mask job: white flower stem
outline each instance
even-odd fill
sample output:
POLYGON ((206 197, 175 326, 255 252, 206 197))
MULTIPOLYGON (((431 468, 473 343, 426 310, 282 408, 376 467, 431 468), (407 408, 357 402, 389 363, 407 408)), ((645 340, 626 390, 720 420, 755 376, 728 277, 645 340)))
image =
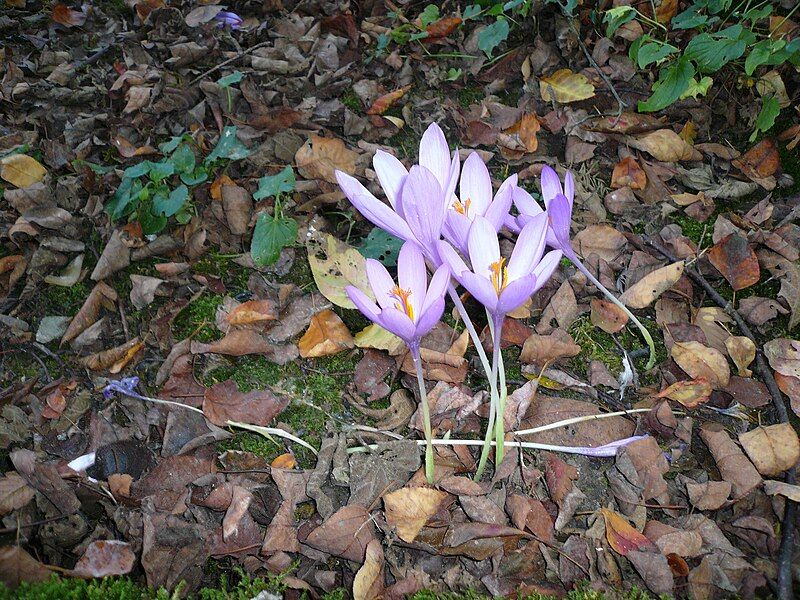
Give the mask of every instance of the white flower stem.
POLYGON ((625 312, 628 317, 639 329, 649 348, 650 353, 648 362, 645 367, 646 371, 654 366, 656 358, 656 351, 654 342, 649 332, 633 313, 592 274, 583 264, 574 252, 570 249, 564 252, 567 257, 587 278, 593 284, 613 303, 625 312))
MULTIPOLYGON (((502 416, 498 413, 499 403, 499 399, 497 385, 497 372, 499 364, 499 359, 500 349, 499 344, 495 343, 493 347, 493 357, 491 371, 489 376, 490 390, 490 407, 488 424, 478 465, 474 478, 475 481, 479 481, 483 474, 489 454, 491 446, 491 441, 495 434, 495 426, 496 420, 501 420, 502 416)), ((490 327, 494 329, 491 319, 489 319, 490 327)))
POLYGON ((434 480, 434 459, 432 441, 432 430, 430 416, 430 411, 425 384, 423 372, 422 363, 418 346, 411 346, 410 344, 409 349, 415 368, 420 395, 426 448, 425 453, 425 472, 426 478, 429 484, 433 484, 434 480))
POLYGON ((487 378, 490 376, 491 368, 487 355, 483 347, 478 334, 452 282, 448 288, 449 295, 455 306, 469 334, 480 360, 487 378))
POLYGON ((504 443, 505 439, 504 422, 506 397, 507 396, 504 367, 502 360, 501 348, 502 342, 502 329, 505 318, 505 315, 496 316, 490 315, 489 320, 491 324, 493 344, 493 369, 495 376, 499 376, 499 390, 497 402, 497 412, 495 424, 495 441, 496 445, 495 468, 499 467, 504 457, 504 443))

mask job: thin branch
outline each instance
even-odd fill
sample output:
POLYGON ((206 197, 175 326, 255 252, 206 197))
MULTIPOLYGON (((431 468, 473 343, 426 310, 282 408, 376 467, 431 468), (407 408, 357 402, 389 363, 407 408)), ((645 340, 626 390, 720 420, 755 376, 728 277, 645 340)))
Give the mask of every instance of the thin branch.
POLYGON ((220 63, 196 77, 189 82, 189 86, 191 86, 223 67, 236 61, 246 55, 249 54, 258 49, 272 43, 272 40, 268 40, 257 44, 239 52, 234 56, 220 63))

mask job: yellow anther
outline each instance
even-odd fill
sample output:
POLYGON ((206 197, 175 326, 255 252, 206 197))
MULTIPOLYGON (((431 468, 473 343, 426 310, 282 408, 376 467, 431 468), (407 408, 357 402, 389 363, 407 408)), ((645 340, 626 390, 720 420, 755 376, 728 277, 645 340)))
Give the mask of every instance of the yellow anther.
POLYGON ((490 278, 498 296, 506 286, 508 282, 507 279, 507 268, 505 265, 506 259, 502 257, 499 260, 489 265, 491 273, 490 278))
POLYGON ((469 211, 471 204, 471 199, 467 197, 467 200, 462 204, 461 200, 456 200, 453 207, 457 212, 465 216, 468 216, 469 211))
POLYGON ((391 289, 389 295, 399 301, 394 305, 397 309, 403 312, 414 322, 414 312, 412 303, 410 301, 410 297, 412 293, 410 289, 403 289, 398 286, 391 289))

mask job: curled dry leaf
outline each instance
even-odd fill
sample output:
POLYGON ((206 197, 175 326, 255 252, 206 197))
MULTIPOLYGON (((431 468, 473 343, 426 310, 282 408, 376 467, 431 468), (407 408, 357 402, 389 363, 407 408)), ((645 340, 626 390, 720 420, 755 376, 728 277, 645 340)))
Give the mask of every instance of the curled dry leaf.
POLYGON ((633 527, 626 518, 616 512, 606 508, 601 508, 600 512, 604 519, 605 523, 607 540, 612 549, 620 555, 625 556, 632 551, 649 551, 658 552, 657 547, 644 535, 633 527))
POLYGON ((42 181, 47 172, 46 168, 35 159, 29 156, 22 154, 13 154, 0 159, 0 178, 19 188, 26 188, 38 182, 42 181))
POLYGON ((800 486, 796 485, 788 484, 784 482, 772 480, 768 480, 764 482, 764 490, 767 495, 781 495, 795 502, 800 502, 800 486))
POLYGON ((726 236, 711 248, 708 254, 708 259, 730 284, 734 291, 742 290, 759 282, 760 276, 760 269, 758 260, 746 237, 736 232, 726 236))
POLYGON ((620 300, 628 307, 636 309, 644 308, 648 306, 678 281, 684 272, 684 261, 679 261, 658 269, 645 276, 628 289, 620 296, 620 300))
POLYGON ((591 301, 591 310, 590 319, 593 324, 608 333, 616 333, 622 330, 628 321, 628 316, 623 310, 612 302, 601 299, 593 298, 591 301))
POLYGON ((647 178, 646 174, 638 164, 633 156, 626 156, 615 166, 612 174, 611 187, 617 189, 628 186, 632 189, 640 190, 644 189, 647 183, 647 178))
POLYGON ((762 426, 739 435, 739 439, 747 455, 762 475, 774 476, 796 465, 800 457, 800 441, 796 432, 790 423, 781 423, 776 425, 762 426))
POLYGON ((699 378, 689 380, 679 381, 669 386, 657 394, 655 398, 668 398, 681 404, 687 408, 692 409, 706 402, 709 398, 713 390, 711 385, 706 378, 699 378))
POLYGON ((585 75, 573 72, 569 69, 560 69, 548 76, 543 77, 539 80, 541 96, 545 102, 569 103, 584 100, 591 98, 595 95, 594 87, 585 75))
POLYGON ((673 162, 691 160, 701 160, 701 154, 671 129, 660 129, 632 137, 626 138, 629 146, 648 153, 658 160, 666 162, 673 162))
POLYGON ((349 330, 339 316, 329 308, 314 315, 307 331, 298 342, 300 356, 307 358, 312 358, 332 355, 354 347, 354 340, 349 330))
POLYGON ((730 379, 730 371, 727 361, 722 353, 695 341, 687 342, 674 342, 671 352, 671 356, 682 370, 695 379, 702 378, 708 381, 712 388, 719 389, 726 387, 730 379))
POLYGON ((355 174, 355 162, 358 157, 357 153, 349 150, 341 139, 322 137, 312 134, 309 139, 296 153, 295 160, 299 172, 305 179, 320 179, 336 185, 335 170, 339 170, 351 175, 355 174))
POLYGON ((752 371, 747 367, 755 360, 756 350, 755 343, 749 338, 745 336, 730 336, 725 341, 725 345, 729 355, 737 367, 739 376, 744 377, 748 377, 752 376, 752 371))
POLYGON ((119 346, 90 355, 80 359, 81 364, 87 368, 94 371, 100 371, 107 370, 113 374, 118 373, 124 369, 144 347, 144 343, 137 337, 119 346))
POLYGON ((446 493, 434 489, 422 487, 405 487, 384 496, 384 505, 387 523, 395 528, 399 537, 405 542, 412 543, 430 517, 438 511, 441 504, 447 497, 446 493))
POLYGON ((401 98, 411 89, 412 85, 407 85, 398 89, 378 97, 367 111, 367 115, 381 115, 394 105, 395 102, 401 98))
POLYGON ((364 563, 356 574, 353 583, 353 600, 376 600, 383 597, 384 587, 384 555, 381 544, 378 540, 371 540, 367 546, 366 550, 364 563))

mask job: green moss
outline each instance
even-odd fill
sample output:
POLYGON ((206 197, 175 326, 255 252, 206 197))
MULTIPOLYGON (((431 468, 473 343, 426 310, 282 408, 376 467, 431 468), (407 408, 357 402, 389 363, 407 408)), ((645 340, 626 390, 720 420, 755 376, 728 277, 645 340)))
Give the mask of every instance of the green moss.
POLYGON ((341 102, 348 108, 352 111, 357 113, 363 111, 362 103, 359 97, 352 88, 347 88, 340 97, 341 102))
POLYGON ((485 98, 485 94, 482 88, 478 87, 465 87, 458 91, 457 98, 460 105, 464 108, 468 108, 474 104, 478 103, 485 98))
POLYGON ((207 343, 220 338, 221 334, 215 324, 216 309, 222 304, 223 296, 209 293, 204 293, 183 309, 176 317, 173 323, 173 332, 177 340, 181 340, 190 336, 199 341, 207 343))
POLYGON ((519 347, 513 346, 500 351, 501 353, 507 382, 516 381, 524 381, 524 377, 521 370, 521 364, 519 358, 521 351, 519 347))
POLYGON ((192 270, 197 274, 208 275, 220 278, 229 290, 236 292, 246 290, 251 270, 233 262, 239 255, 232 255, 222 254, 218 252, 208 252, 192 266, 192 270))
POLYGON ((670 218, 681 227, 683 234, 700 247, 702 241, 702 247, 707 247, 712 245, 712 236, 713 228, 716 218, 716 214, 712 215, 704 224, 685 214, 682 210, 678 210, 670 215, 670 218))
POLYGON ((276 442, 256 433, 248 431, 237 431, 232 437, 218 443, 216 447, 218 452, 221 453, 231 450, 238 451, 249 452, 263 458, 269 462, 284 452, 284 448, 276 442))
POLYGON ((299 249, 296 252, 295 259, 288 273, 279 278, 279 282, 285 284, 291 283, 304 290, 310 290, 314 288, 314 278, 305 250, 299 249))
POLYGON ((401 129, 393 136, 389 139, 388 143, 397 150, 398 156, 407 158, 416 161, 418 156, 419 144, 422 135, 409 125, 407 125, 401 129))
POLYGON ((70 287, 43 284, 42 293, 42 298, 44 302, 44 314, 71 316, 75 314, 81 308, 92 289, 91 282, 83 281, 77 283, 70 287))

